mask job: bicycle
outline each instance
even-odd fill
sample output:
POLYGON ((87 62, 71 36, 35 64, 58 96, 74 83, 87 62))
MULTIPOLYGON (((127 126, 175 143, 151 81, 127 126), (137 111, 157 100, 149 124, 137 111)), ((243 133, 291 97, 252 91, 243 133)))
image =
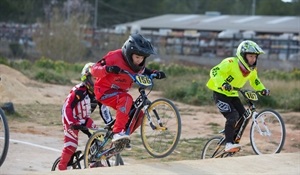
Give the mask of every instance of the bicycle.
MULTIPOLYGON (((9 144, 9 128, 8 124, 7 119, 3 110, 0 107, 0 167, 1 167, 5 160, 8 152, 9 144)), ((1 78, 0 76, 0 80, 1 82, 1 78)))
MULTIPOLYGON (((97 139, 99 133, 105 133, 109 134, 112 132, 112 128, 110 127, 96 129, 92 129, 88 128, 85 126, 74 126, 74 129, 80 130, 84 133, 88 135, 89 139, 87 142, 87 146, 89 142, 95 142, 94 138, 95 139, 97 139)), ((84 162, 83 164, 84 159, 84 155, 81 150, 78 150, 72 155, 70 160, 67 165, 67 169, 69 170, 74 169, 82 169, 84 166, 84 162)), ((95 164, 94 168, 95 167, 101 166, 102 167, 108 167, 115 166, 124 165, 124 162, 120 154, 116 154, 115 156, 105 160, 106 161, 102 161, 101 164, 95 164)), ((58 157, 54 162, 52 166, 51 171, 55 171, 56 170, 61 158, 62 157, 58 157)))
MULTIPOLYGON (((129 114, 130 118, 126 126, 126 134, 130 135, 133 131, 132 128, 138 125, 138 117, 140 112, 143 111, 144 113, 142 120, 140 129, 142 142, 145 148, 150 155, 156 158, 162 158, 171 154, 176 147, 180 138, 181 130, 181 119, 177 108, 170 100, 162 98, 157 99, 152 102, 147 98, 153 87, 153 79, 158 75, 154 73, 149 76, 140 74, 132 74, 127 71, 123 70, 121 72, 131 77, 134 83, 138 85, 140 94, 136 99, 129 114), (151 88, 147 95, 146 93, 146 88, 151 88)), ((112 132, 104 132, 100 130, 94 133, 87 142, 84 153, 84 166, 87 168, 96 162, 102 162, 115 155, 120 154, 129 140, 128 139, 117 141, 113 143, 111 141, 113 136, 112 132)))
MULTIPOLYGON (((239 143, 245 129, 251 118, 252 122, 250 129, 250 140, 251 146, 256 155, 265 154, 269 154, 280 153, 283 147, 285 141, 286 135, 285 125, 282 118, 279 113, 271 109, 265 109, 259 112, 257 112, 254 102, 258 101, 258 97, 261 93, 261 91, 256 91, 246 90, 238 88, 233 88, 233 90, 239 91, 244 97, 248 107, 246 109, 249 114, 247 118, 243 117, 240 117, 236 124, 235 142, 239 143)), ((232 156, 240 150, 233 152, 225 152, 225 141, 224 130, 218 132, 224 135, 214 137, 207 141, 204 147, 201 155, 201 159, 216 158, 222 158, 232 156)))
POLYGON ((9 146, 9 130, 8 123, 4 112, 0 107, 0 168, 4 162, 6 158, 9 146))

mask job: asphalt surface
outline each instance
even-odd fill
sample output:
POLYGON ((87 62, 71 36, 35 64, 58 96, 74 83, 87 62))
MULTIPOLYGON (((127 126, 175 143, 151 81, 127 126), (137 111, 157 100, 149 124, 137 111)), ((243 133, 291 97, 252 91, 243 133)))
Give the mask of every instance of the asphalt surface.
POLYGON ((283 154, 265 155, 256 155, 237 157, 233 157, 221 159, 195 160, 190 160, 169 162, 161 163, 133 164, 115 167, 112 167, 77 170, 71 170, 60 172, 59 171, 46 173, 44 174, 51 175, 63 175, 67 174, 78 175, 89 175, 93 174, 102 175, 111 175, 109 174, 118 175, 143 175, 147 174, 164 175, 236 175, 234 174, 253 175, 300 175, 300 153, 281 153, 283 154))

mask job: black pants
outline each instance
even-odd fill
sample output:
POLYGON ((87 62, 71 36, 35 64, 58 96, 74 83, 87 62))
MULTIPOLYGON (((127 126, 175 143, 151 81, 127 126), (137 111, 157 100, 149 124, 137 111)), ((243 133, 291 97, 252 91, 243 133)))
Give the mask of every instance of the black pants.
POLYGON ((213 92, 213 97, 216 105, 219 110, 223 115, 226 119, 225 128, 225 132, 226 142, 229 142, 233 143, 234 142, 235 126, 236 123, 240 116, 241 118, 246 111, 244 107, 239 98, 240 97, 229 97, 225 95, 221 94, 217 92, 213 92))

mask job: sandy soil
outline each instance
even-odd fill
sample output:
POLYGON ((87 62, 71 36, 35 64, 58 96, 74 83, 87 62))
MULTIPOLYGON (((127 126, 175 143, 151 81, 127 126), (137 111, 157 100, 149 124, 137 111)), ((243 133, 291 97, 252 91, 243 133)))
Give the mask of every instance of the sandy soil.
MULTIPOLYGON (((53 162, 60 154, 63 142, 63 134, 60 126, 45 126, 30 122, 18 122, 14 121, 10 123, 10 145, 8 155, 4 163, 0 169, 0 174, 29 174, 32 172, 46 172, 50 171, 53 162)), ((51 85, 37 82, 29 79, 19 72, 6 66, 0 64, 0 75, 1 79, 0 84, 0 103, 9 102, 16 104, 62 104, 72 86, 51 85)), ((175 102, 181 113, 182 123, 182 133, 181 138, 186 138, 207 137, 213 134, 210 123, 216 123, 223 127, 225 119, 216 111, 215 107, 192 106, 175 102)), ((296 130, 294 124, 290 122, 286 124, 287 135, 283 153, 292 153, 300 151, 300 132, 299 125, 296 130)), ((292 112, 294 113, 282 113, 283 119, 295 118, 295 122, 300 119, 300 113, 292 112)), ((150 95, 150 99, 160 97, 160 92, 154 92, 150 95)), ((124 160, 129 164, 137 163, 135 160, 124 160)), ((133 96, 137 95, 136 91, 134 88, 131 92, 133 96)), ((84 145, 84 140, 78 145, 84 145)))

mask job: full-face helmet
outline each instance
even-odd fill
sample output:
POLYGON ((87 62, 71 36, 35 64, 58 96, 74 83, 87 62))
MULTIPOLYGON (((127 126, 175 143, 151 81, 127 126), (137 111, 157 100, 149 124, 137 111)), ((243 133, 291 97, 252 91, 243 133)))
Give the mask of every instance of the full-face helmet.
POLYGON ((81 75, 81 80, 85 85, 90 93, 93 94, 94 92, 94 85, 93 78, 90 72, 90 68, 94 65, 94 63, 90 63, 92 62, 85 64, 85 65, 82 70, 81 75))
POLYGON ((123 45, 122 50, 123 57, 129 66, 134 72, 138 72, 142 69, 143 69, 145 64, 146 58, 150 56, 151 54, 155 54, 155 52, 150 42, 150 41, 145 38, 140 34, 132 34, 126 41, 123 45), (135 54, 136 54, 140 56, 144 56, 144 58, 143 62, 138 65, 135 65, 133 62, 132 55, 135 54))
POLYGON ((255 69, 257 62, 257 60, 259 55, 264 53, 264 51, 254 42, 250 40, 246 40, 242 42, 238 46, 236 54, 239 60, 245 68, 249 71, 251 71, 255 69), (254 64, 253 65, 249 65, 248 60, 246 58, 246 54, 257 54, 257 58, 254 64))

